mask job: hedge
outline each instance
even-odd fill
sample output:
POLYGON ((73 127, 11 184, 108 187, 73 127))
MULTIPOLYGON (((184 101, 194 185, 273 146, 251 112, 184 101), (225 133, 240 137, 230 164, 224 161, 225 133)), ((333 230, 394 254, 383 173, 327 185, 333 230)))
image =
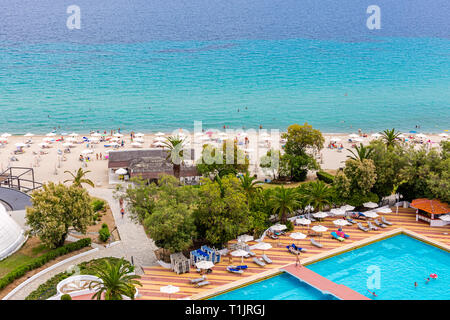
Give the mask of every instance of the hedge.
POLYGON ((317 171, 316 174, 317 178, 322 181, 326 183, 331 184, 334 182, 334 175, 331 174, 324 171, 317 171))
POLYGON ((99 237, 101 241, 106 242, 107 242, 110 237, 110 232, 108 227, 107 224, 104 223, 99 231, 99 237))
POLYGON ((35 290, 29 295, 24 299, 27 300, 46 300, 51 297, 56 295, 57 291, 56 287, 58 283, 67 278, 73 275, 74 271, 70 272, 63 272, 56 275, 42 284, 35 290))
POLYGON ((27 272, 40 267, 52 260, 58 257, 69 253, 83 248, 88 246, 92 243, 90 238, 85 238, 75 242, 67 244, 52 250, 46 253, 41 256, 37 257, 30 261, 25 264, 19 266, 1 278, 0 279, 0 289, 2 289, 15 280, 25 275, 27 272))

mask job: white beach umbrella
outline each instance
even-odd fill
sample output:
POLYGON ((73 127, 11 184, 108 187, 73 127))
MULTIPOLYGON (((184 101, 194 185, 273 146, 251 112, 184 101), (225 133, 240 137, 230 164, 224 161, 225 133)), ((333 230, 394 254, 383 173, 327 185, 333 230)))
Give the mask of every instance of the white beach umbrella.
POLYGON ((373 218, 377 218, 378 216, 378 214, 373 211, 366 211, 368 212, 363 212, 363 213, 366 217, 373 218))
POLYGON ((74 145, 72 143, 68 142, 64 143, 63 142, 63 147, 71 147, 74 145))
POLYGON ((142 147, 143 145, 141 143, 137 142, 133 142, 132 144, 131 142, 131 146, 138 148, 142 147))
POLYGON ((90 135, 93 137, 100 137, 103 135, 97 132, 94 133, 90 135))
POLYGON ((41 147, 41 148, 49 146, 49 144, 44 142, 40 143, 37 145, 41 147))
POLYGON ((421 138, 425 138, 428 137, 424 134, 420 133, 415 136, 421 138))
POLYGON ((111 141, 118 141, 121 139, 117 137, 114 137, 109 140, 111 141))
POLYGON ((301 219, 296 219, 296 223, 302 225, 307 225, 311 224, 311 220, 304 218, 299 218, 301 219))
POLYGON ((345 210, 340 209, 336 208, 334 208, 329 211, 334 215, 345 215, 345 210))
POLYGON ((330 141, 338 142, 342 140, 341 139, 337 137, 332 137, 331 136, 330 141))
POLYGON ((311 229, 316 232, 321 232, 319 233, 327 231, 328 229, 327 227, 320 225, 315 225, 317 226, 313 226, 311 229))
POLYGON ((154 141, 164 141, 168 140, 164 137, 159 136, 159 137, 154 138, 154 141))
POLYGON ((119 137, 123 137, 123 134, 117 133, 116 132, 113 136, 121 138, 119 137))
POLYGON ((359 136, 359 135, 352 133, 354 134, 350 134, 349 137, 352 138, 358 138, 359 136))
POLYGON ((123 168, 120 168, 116 170, 115 173, 115 174, 119 175, 123 175, 127 173, 127 170, 123 168))
POLYGON ((198 269, 209 269, 213 267, 214 267, 214 266, 213 262, 204 260, 202 261, 200 261, 195 264, 198 269))
POLYGON ((277 224, 270 227, 270 229, 274 231, 282 231, 286 229, 287 229, 286 225, 282 224, 277 224))
POLYGON ((56 139, 49 137, 43 138, 43 141, 46 142, 54 142, 55 140, 56 139))
POLYGON ((243 235, 242 235, 238 237, 238 241, 245 242, 253 241, 254 239, 254 237, 246 234, 245 234, 243 235))
POLYGON ((363 203, 363 206, 367 208, 374 208, 378 207, 378 204, 377 204, 373 202, 365 202, 367 203, 363 203))
POLYGON ((304 234, 300 232, 294 232, 296 233, 291 233, 290 236, 292 239, 298 240, 305 239, 307 236, 304 234))
POLYGON ((135 137, 142 137, 146 135, 142 133, 141 133, 137 133, 136 132, 135 137))
POLYGON ((354 138, 353 140, 358 142, 362 142, 365 140, 363 138, 357 137, 359 138, 354 138))
POLYGON ((26 147, 27 145, 23 143, 16 143, 15 146, 18 147, 23 148, 21 147, 26 147))
POLYGON ((3 138, 7 138, 11 136, 12 135, 8 133, 4 133, 0 136, 3 138))
POLYGON ((68 137, 70 138, 65 139, 66 141, 73 142, 77 141, 77 139, 73 137, 68 137))
POLYGON ((119 144, 115 142, 112 142, 108 144, 112 147, 118 147, 119 145, 119 144))
POLYGON ((336 219, 338 220, 334 220, 333 223, 334 224, 337 226, 345 226, 349 224, 349 222, 343 219, 336 219))
POLYGON ((264 132, 259 135, 262 137, 269 137, 270 135, 266 132, 264 132))
POLYGON ((154 135, 156 136, 164 136, 165 134, 161 132, 159 132, 154 135))
POLYGON ((231 255, 236 257, 240 257, 242 258, 241 261, 243 264, 243 258, 249 254, 247 251, 240 249, 234 251, 233 252, 232 250, 231 255))
POLYGON ((350 211, 355 209, 355 207, 350 205, 345 205, 340 208, 341 209, 345 211, 350 211))
POLYGON ((169 295, 169 299, 170 299, 170 295, 175 293, 179 292, 180 288, 172 285, 167 285, 169 286, 160 287, 160 292, 165 293, 167 293, 169 295))
POLYGON ((405 138, 407 137, 403 134, 401 134, 396 137, 400 138, 405 138))
POLYGON ((439 134, 440 137, 448 137, 448 134, 444 133, 439 134))
POLYGON ((320 219, 326 218, 329 215, 325 212, 319 212, 311 214, 313 215, 313 217, 320 219))
POLYGON ((371 135, 372 137, 377 138, 381 137, 382 135, 379 133, 375 133, 371 135))
POLYGON ((89 141, 92 142, 98 142, 99 140, 99 139, 95 137, 93 137, 89 138, 89 141))
POLYGON ((90 149, 86 149, 81 152, 83 154, 92 154, 93 152, 94 151, 90 149))
POLYGON ((47 137, 51 137, 56 136, 56 133, 52 132, 46 134, 47 137))
POLYGON ((448 221, 446 222, 450 221, 450 215, 449 214, 443 215, 442 215, 438 218, 444 221, 448 221))
POLYGON ((153 146, 158 147, 165 147, 166 146, 163 142, 159 141, 158 141, 154 143, 153 146))
POLYGON ((25 137, 32 137, 35 135, 31 133, 28 133, 23 136, 25 137))
POLYGON ((255 249, 262 250, 264 255, 264 251, 268 250, 272 248, 272 245, 269 243, 264 242, 260 242, 258 243, 251 248, 255 249))
POLYGON ((73 131, 70 135, 69 133, 69 136, 73 137, 77 137, 80 135, 74 132, 73 131))
POLYGON ((376 212, 379 213, 387 214, 388 213, 392 213, 392 210, 389 208, 379 208, 381 209, 376 209, 376 212))
POLYGON ((134 138, 134 142, 143 143, 144 143, 144 139, 140 138, 136 138, 135 140, 134 138))

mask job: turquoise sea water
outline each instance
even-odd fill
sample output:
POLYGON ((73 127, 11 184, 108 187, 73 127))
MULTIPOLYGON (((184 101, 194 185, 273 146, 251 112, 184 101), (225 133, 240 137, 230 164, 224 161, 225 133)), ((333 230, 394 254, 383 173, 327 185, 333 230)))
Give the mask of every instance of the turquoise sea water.
POLYGON ((220 128, 227 124, 231 128, 286 128, 289 124, 307 122, 326 132, 351 132, 361 128, 367 131, 378 131, 392 126, 407 132, 420 125, 420 131, 433 132, 449 129, 450 117, 450 3, 445 0, 436 0, 425 5, 422 0, 410 0, 407 5, 385 0, 378 1, 383 13, 382 30, 370 31, 365 27, 367 0, 286 1, 276 6, 269 0, 230 1, 200 0, 195 2, 151 0, 122 1, 118 0, 78 1, 82 15, 82 30, 67 30, 66 25, 66 7, 73 2, 64 0, 57 4, 53 0, 31 1, 4 0, 0 5, 2 16, 0 23, 0 131, 45 133, 55 127, 64 132, 114 129, 148 131, 168 130, 182 127, 191 130, 194 120, 202 120, 204 128, 220 128))
MULTIPOLYGON (((387 300, 450 300, 450 253, 405 235, 399 235, 307 266, 310 269, 338 284, 342 284, 372 299, 387 300), (439 277, 426 283, 426 279, 432 273, 436 273, 439 277), (369 289, 377 294, 376 298, 366 290, 369 289), (378 281, 372 281, 374 275, 379 275, 378 281), (417 287, 413 284, 417 282, 417 287)), ((257 299, 268 300, 317 300, 334 298, 329 295, 324 295, 319 291, 288 274, 286 273, 215 297, 212 299, 247 300, 257 299)))

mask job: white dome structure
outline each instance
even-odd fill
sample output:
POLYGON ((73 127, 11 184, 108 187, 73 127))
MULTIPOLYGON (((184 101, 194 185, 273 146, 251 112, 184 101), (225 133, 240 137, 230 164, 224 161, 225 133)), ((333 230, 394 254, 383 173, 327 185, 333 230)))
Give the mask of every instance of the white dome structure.
POLYGON ((24 230, 10 217, 4 206, 0 202, 0 261, 13 253, 20 248, 26 239, 24 230))

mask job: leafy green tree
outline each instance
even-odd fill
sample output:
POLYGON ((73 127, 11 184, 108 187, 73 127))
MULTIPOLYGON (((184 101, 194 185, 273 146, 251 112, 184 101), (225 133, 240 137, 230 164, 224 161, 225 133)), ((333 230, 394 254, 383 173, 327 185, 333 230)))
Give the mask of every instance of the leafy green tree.
POLYGON ((330 206, 333 200, 334 192, 333 188, 328 185, 322 181, 319 180, 303 184, 301 188, 298 189, 300 196, 305 199, 305 203, 309 204, 316 209, 320 211, 324 209, 325 206, 330 206))
POLYGON ((246 197, 241 187, 239 179, 231 175, 221 177, 221 185, 216 181, 212 181, 204 178, 199 190, 199 199, 197 203, 197 207, 194 212, 195 221, 200 238, 205 240, 214 245, 221 245, 232 239, 236 238, 240 234, 244 233, 251 229, 253 224, 246 201, 246 197))
POLYGON ((401 133, 395 130, 395 128, 391 129, 392 130, 387 129, 382 132, 381 133, 381 137, 383 141, 384 141, 387 148, 390 148, 396 146, 398 143, 398 137, 401 133))
POLYGON ((91 199, 85 189, 74 186, 66 186, 63 184, 56 184, 51 182, 46 184, 40 189, 34 191, 31 198, 32 206, 26 209, 26 220, 27 224, 30 228, 30 233, 39 237, 41 241, 51 248, 58 247, 63 245, 68 234, 68 230, 71 226, 77 231, 84 234, 87 230, 87 226, 92 225, 94 213, 91 203, 91 199))
POLYGON ((279 179, 283 174, 283 173, 288 171, 286 167, 282 167, 282 165, 287 165, 287 161, 281 162, 282 157, 280 150, 269 149, 265 155, 260 158, 260 162, 259 166, 262 168, 264 173, 268 175, 270 174, 273 179, 279 179))
POLYGON ((361 143, 360 142, 360 146, 355 146, 355 151, 354 151, 350 149, 346 149, 352 154, 347 156, 347 157, 353 160, 356 160, 361 161, 365 159, 370 159, 371 153, 372 155, 373 149, 369 146, 365 146, 361 143))
POLYGON ((299 196, 294 188, 285 188, 283 186, 275 188, 274 187, 274 191, 271 195, 270 202, 270 206, 274 214, 278 214, 281 222, 284 223, 287 221, 287 215, 291 212, 295 210, 299 205, 299 196))
POLYGON ((222 177, 230 174, 235 175, 239 173, 244 173, 248 171, 249 164, 249 160, 238 146, 236 141, 228 140, 223 143, 222 148, 215 148, 210 145, 204 145, 201 159, 197 164, 197 170, 202 174, 206 176, 214 176, 218 175, 222 177))
POLYGON ((67 173, 71 175, 72 177, 72 179, 65 180, 64 183, 71 182, 72 182, 73 185, 77 187, 82 187, 82 184, 87 184, 94 188, 95 186, 93 182, 89 179, 85 178, 86 174, 90 172, 89 170, 85 171, 81 168, 80 168, 76 171, 76 175, 71 172, 66 170, 65 173, 67 173))
POLYGON ((248 172, 247 171, 244 175, 240 175, 239 177, 240 183, 241 181, 241 186, 243 190, 246 195, 248 201, 253 198, 253 197, 255 193, 260 191, 262 188, 259 184, 261 183, 255 179, 257 178, 255 177, 250 176, 248 172))
POLYGON ((165 139, 167 140, 162 142, 169 150, 167 157, 168 161, 170 159, 173 165, 173 171, 174 175, 178 180, 180 177, 180 173, 183 156, 183 147, 184 139, 183 139, 178 136, 170 136, 165 139))
POLYGON ((97 291, 92 297, 92 299, 101 300, 103 296, 105 300, 123 300, 123 295, 133 300, 136 292, 136 286, 143 286, 137 279, 142 278, 138 275, 132 274, 134 268, 122 258, 122 259, 115 263, 110 263, 107 259, 102 266, 93 266, 93 270, 100 279, 100 280, 91 281, 89 288, 97 291))
POLYGON ((169 206, 158 206, 150 216, 149 214, 144 221, 144 225, 148 231, 151 237, 155 242, 157 246, 168 250, 172 253, 183 251, 187 249, 193 244, 193 240, 196 236, 196 229, 192 212, 194 212, 184 202, 169 206))

